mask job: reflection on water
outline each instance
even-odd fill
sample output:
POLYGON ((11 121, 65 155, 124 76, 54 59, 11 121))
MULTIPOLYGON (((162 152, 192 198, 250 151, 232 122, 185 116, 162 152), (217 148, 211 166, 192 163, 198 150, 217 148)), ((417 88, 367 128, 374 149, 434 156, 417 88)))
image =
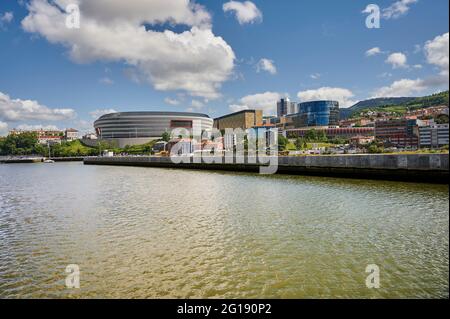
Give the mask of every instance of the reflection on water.
POLYGON ((84 166, 80 163, 60 163, 56 164, 0 165, 0 298, 120 298, 332 298, 449 297, 449 236, 449 203, 448 186, 310 177, 267 176, 214 172, 124 167, 84 166), (65 267, 69 264, 79 264, 81 271, 81 290, 65 289, 65 267), (365 268, 369 264, 377 264, 381 270, 381 289, 367 289, 365 268))

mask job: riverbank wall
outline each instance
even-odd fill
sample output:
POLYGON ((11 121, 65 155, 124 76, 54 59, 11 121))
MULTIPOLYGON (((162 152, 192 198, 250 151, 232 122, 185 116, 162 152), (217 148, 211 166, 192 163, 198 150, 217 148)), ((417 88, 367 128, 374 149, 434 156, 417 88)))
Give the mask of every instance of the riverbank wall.
POLYGON ((43 162, 48 159, 52 160, 56 162, 73 162, 77 161, 80 162, 84 160, 84 157, 60 157, 44 158, 38 157, 40 158, 12 158, 0 159, 0 163, 4 164, 8 164, 35 163, 39 163, 43 162))
MULTIPOLYGON (((323 156, 278 157, 278 169, 277 174, 306 175, 349 178, 392 180, 431 183, 448 184, 449 172, 449 154, 429 154, 393 155, 347 155, 323 156)), ((231 163, 216 163, 212 164, 204 163, 185 163, 175 164, 169 157, 89 157, 84 159, 84 165, 108 165, 131 166, 154 167, 180 169, 215 170, 259 173, 261 164, 254 164, 246 158, 244 163, 237 163, 236 159, 231 163)))

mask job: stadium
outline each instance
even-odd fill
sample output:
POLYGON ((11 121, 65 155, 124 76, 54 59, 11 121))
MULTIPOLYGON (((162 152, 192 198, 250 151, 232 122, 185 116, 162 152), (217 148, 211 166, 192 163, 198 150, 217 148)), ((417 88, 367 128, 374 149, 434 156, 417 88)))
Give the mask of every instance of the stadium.
POLYGON ((144 144, 156 139, 160 139, 165 132, 170 132, 176 128, 185 128, 195 132, 210 131, 213 126, 213 120, 207 114, 180 112, 124 112, 120 113, 113 113, 104 115, 94 122, 94 127, 97 134, 100 139, 114 142, 120 147, 144 144))

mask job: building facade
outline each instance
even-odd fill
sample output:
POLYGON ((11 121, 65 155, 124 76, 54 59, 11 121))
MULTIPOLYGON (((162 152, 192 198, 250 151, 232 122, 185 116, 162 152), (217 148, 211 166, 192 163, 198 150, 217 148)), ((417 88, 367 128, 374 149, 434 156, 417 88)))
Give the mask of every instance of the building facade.
POLYGON ((94 122, 94 126, 96 133, 101 140, 105 140, 113 142, 119 147, 144 144, 156 139, 160 139, 165 132, 170 133, 173 129, 180 128, 184 128, 192 132, 200 134, 204 131, 210 131, 213 126, 213 120, 205 114, 180 112, 125 112, 121 113, 115 113, 104 115, 94 122))
MULTIPOLYGON (((375 129, 372 127, 362 127, 356 128, 319 128, 314 130, 321 132, 323 131, 327 137, 327 138, 331 139, 336 138, 340 138, 351 139, 355 137, 364 138, 369 138, 375 136, 375 129)), ((302 129, 289 129, 285 131, 286 137, 291 138, 299 138, 297 137, 303 138, 312 128, 304 128, 302 129)))
POLYGON ((289 98, 284 98, 277 102, 277 117, 280 118, 281 118, 287 115, 296 113, 298 112, 297 103, 293 102, 291 102, 289 98))
POLYGON ((339 102, 335 101, 311 101, 313 102, 298 103, 298 114, 292 120, 293 124, 296 128, 309 127, 329 127, 333 126, 337 127, 339 124, 339 102))
POLYGON ((224 130, 228 128, 235 129, 240 128, 244 130, 249 129, 255 126, 261 126, 263 123, 263 110, 244 110, 242 111, 220 117, 214 120, 214 127, 220 130, 224 130))
POLYGON ((11 135, 19 135, 25 133, 31 133, 35 134, 37 138, 39 143, 43 145, 52 144, 57 144, 62 142, 64 138, 64 131, 58 130, 48 130, 44 129, 32 130, 18 130, 14 129, 8 133, 11 135))
POLYGON ((431 125, 419 127, 419 146, 422 148, 438 148, 449 144, 449 124, 431 124, 431 125))
POLYGON ((71 128, 65 130, 65 140, 69 141, 73 141, 78 139, 79 137, 78 135, 79 131, 75 129, 71 128))
POLYGON ((375 135, 376 139, 381 141, 387 146, 391 146, 403 148, 409 147, 413 148, 417 148, 419 143, 418 135, 418 131, 417 120, 401 119, 391 119, 393 120, 381 121, 377 121, 375 124, 375 135))

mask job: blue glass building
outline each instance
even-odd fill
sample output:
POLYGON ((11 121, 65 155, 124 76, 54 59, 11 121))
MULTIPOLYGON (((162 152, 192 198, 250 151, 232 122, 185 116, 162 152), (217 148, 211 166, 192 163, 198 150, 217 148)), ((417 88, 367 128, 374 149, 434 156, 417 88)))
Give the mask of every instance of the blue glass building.
POLYGON ((299 103, 298 106, 299 111, 298 116, 294 119, 294 123, 296 127, 314 127, 318 126, 320 127, 339 126, 339 102, 335 101, 313 101, 311 102, 299 103))

